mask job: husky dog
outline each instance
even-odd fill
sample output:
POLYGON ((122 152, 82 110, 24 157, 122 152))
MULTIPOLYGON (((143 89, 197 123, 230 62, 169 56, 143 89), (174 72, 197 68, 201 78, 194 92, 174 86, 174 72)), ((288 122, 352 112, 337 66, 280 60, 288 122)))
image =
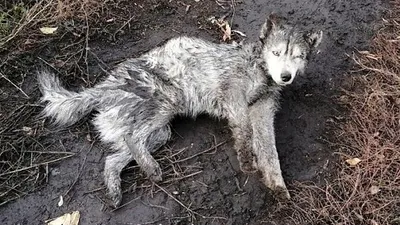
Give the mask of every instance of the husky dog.
POLYGON ((153 182, 162 181, 162 172, 159 165, 151 154, 165 144, 171 136, 169 122, 177 115, 185 115, 194 117, 204 112, 214 117, 227 119, 234 138, 234 145, 242 171, 248 173, 261 171, 265 185, 285 198, 290 198, 289 194, 282 176, 275 143, 274 126, 274 116, 278 106, 278 99, 281 88, 292 83, 297 75, 304 73, 310 55, 322 40, 322 32, 307 32, 289 24, 272 13, 266 20, 261 29, 260 42, 239 44, 218 44, 191 37, 177 37, 137 58, 131 58, 117 65, 105 80, 96 85, 81 92, 71 92, 62 87, 59 80, 49 72, 43 71, 39 72, 38 79, 43 96, 41 100, 47 103, 42 115, 53 118, 54 124, 67 126, 73 124, 93 110, 97 111, 93 123, 100 134, 101 141, 111 144, 115 152, 105 158, 104 179, 108 194, 115 208, 122 201, 120 172, 133 159, 153 182))

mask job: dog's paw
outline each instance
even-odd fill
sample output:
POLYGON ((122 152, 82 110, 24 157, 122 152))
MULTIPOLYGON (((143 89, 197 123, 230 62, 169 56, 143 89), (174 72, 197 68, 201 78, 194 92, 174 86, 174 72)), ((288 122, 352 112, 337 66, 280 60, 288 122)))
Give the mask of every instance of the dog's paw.
POLYGON ((111 207, 118 208, 120 205, 122 201, 122 193, 119 187, 114 189, 109 189, 107 195, 109 199, 111 207))
POLYGON ((162 171, 158 163, 156 162, 154 162, 154 163, 151 167, 146 169, 146 171, 145 171, 149 179, 154 182, 158 182, 162 181, 162 171))
POLYGON ((257 166, 254 160, 249 160, 245 161, 240 161, 239 163, 241 171, 247 174, 251 174, 257 172, 258 170, 257 166))
POLYGON ((275 198, 279 199, 277 200, 283 201, 290 200, 291 198, 290 194, 289 193, 289 192, 286 187, 280 187, 280 186, 275 188, 274 193, 275 198))

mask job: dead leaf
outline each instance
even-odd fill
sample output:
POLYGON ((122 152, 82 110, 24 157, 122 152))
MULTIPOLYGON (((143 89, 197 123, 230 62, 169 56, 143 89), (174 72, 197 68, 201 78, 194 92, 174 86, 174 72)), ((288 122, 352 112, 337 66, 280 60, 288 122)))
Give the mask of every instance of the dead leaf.
POLYGON ((40 30, 43 34, 52 34, 59 28, 57 27, 41 27, 40 30))
POLYGON ((32 136, 34 133, 33 129, 30 127, 26 127, 25 125, 22 129, 22 131, 24 131, 28 136, 32 136))
POLYGON ((212 24, 214 24, 218 25, 221 30, 222 30, 224 34, 223 35, 223 41, 230 40, 231 40, 232 32, 231 28, 228 22, 221 18, 219 19, 214 18, 216 17, 211 17, 207 20, 211 21, 212 24))
POLYGON ((376 220, 371 219, 371 221, 370 219, 371 225, 379 225, 378 222, 374 221, 376 220))
POLYGON ((353 158, 351 159, 347 159, 346 162, 351 166, 355 166, 360 162, 362 161, 358 158, 353 158))
POLYGON ((365 220, 363 219, 365 218, 361 215, 355 212, 354 211, 355 216, 361 221, 365 220))
POLYGON ((360 54, 370 54, 370 52, 368 51, 359 51, 360 54))
POLYGON ((381 161, 385 159, 385 155, 383 154, 378 154, 376 155, 377 159, 381 160, 381 161))
POLYGON ((64 202, 63 203, 63 198, 60 194, 60 199, 57 205, 59 206, 57 207, 61 207, 62 206, 64 202))
POLYGON ((89 132, 86 136, 86 139, 90 142, 93 140, 89 132))
POLYGON ((224 24, 225 26, 223 38, 223 42, 224 41, 228 40, 226 39, 231 40, 231 35, 232 31, 231 33, 231 28, 229 24, 230 23, 225 22, 224 24))
POLYGON ((236 30, 232 30, 233 33, 236 33, 243 37, 246 37, 246 34, 240 31, 236 30))
POLYGON ((62 216, 59 217, 54 219, 47 223, 47 225, 78 225, 79 223, 80 215, 79 211, 74 211, 71 213, 67 213, 62 216))
POLYGON ((372 195, 373 195, 377 194, 380 190, 380 188, 374 185, 372 186, 371 186, 369 190, 372 195))

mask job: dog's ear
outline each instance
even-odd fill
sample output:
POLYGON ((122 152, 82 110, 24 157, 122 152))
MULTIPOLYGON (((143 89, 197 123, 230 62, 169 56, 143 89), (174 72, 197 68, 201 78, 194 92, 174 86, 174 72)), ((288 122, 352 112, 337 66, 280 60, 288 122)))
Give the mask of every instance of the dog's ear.
POLYGON ((318 47, 322 40, 323 34, 324 33, 320 30, 321 31, 311 32, 310 32, 305 35, 305 39, 308 44, 310 45, 311 49, 318 47))
POLYGON ((268 36, 272 29, 278 26, 279 26, 281 18, 276 14, 275 13, 271 13, 267 19, 266 20, 266 21, 262 26, 260 33, 260 37, 259 37, 262 42, 264 41, 267 36, 268 36))

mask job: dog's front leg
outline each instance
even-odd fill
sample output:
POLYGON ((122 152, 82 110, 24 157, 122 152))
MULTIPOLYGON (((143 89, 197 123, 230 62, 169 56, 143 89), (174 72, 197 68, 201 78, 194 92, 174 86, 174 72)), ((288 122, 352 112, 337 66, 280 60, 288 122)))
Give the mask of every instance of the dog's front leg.
POLYGON ((253 134, 253 141, 252 139, 253 151, 257 158, 258 169, 260 170, 263 176, 263 181, 266 186, 272 190, 282 199, 289 199, 290 196, 283 179, 276 147, 274 129, 274 117, 277 106, 274 99, 266 98, 265 99, 261 99, 252 105, 249 110, 250 117, 253 134))
POLYGON ((252 130, 249 118, 248 111, 246 107, 235 107, 234 111, 232 106, 228 113, 228 122, 232 130, 234 141, 234 147, 237 154, 238 159, 241 171, 248 173, 253 173, 257 171, 257 164, 256 157, 253 152, 252 147, 252 130))

